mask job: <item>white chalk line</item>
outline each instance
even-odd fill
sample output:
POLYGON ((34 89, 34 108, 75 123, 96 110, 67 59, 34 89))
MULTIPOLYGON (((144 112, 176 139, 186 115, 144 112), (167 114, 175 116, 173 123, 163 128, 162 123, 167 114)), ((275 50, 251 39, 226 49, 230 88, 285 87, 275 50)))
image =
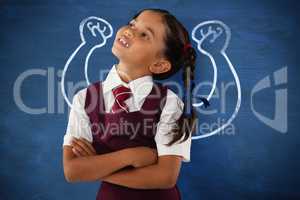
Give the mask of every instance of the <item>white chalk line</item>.
MULTIPOLYGON (((193 40, 197 42, 198 46, 197 46, 199 51, 205 55, 208 56, 213 66, 214 75, 212 88, 208 96, 207 95, 207 100, 210 100, 215 90, 217 81, 217 68, 216 63, 212 55, 203 49, 201 47, 202 42, 211 34, 213 34, 213 40, 212 38, 210 42, 214 42, 215 39, 220 36, 222 32, 217 33, 217 32, 212 30, 210 25, 207 34, 206 35, 203 33, 203 29, 200 30, 202 37, 200 40, 196 38, 195 34, 196 34, 197 29, 200 28, 205 25, 212 24, 216 24, 222 26, 224 29, 226 34, 226 38, 225 43, 222 49, 221 50, 221 54, 225 59, 228 64, 231 71, 234 77, 235 82, 237 90, 237 101, 236 106, 233 113, 229 119, 220 127, 208 133, 196 136, 192 136, 192 139, 199 139, 208 137, 213 135, 219 132, 224 129, 231 124, 231 123, 236 117, 240 108, 241 104, 241 87, 239 78, 237 73, 226 53, 225 50, 227 49, 231 36, 231 32, 229 27, 221 21, 217 20, 209 20, 211 21, 206 21, 197 25, 193 30, 192 32, 192 36, 193 40)), ((193 106, 198 107, 202 106, 204 102, 199 102, 201 103, 193 103, 193 106)))
POLYGON ((76 107, 72 106, 72 104, 66 94, 65 87, 64 88, 65 83, 65 79, 66 73, 71 62, 82 47, 86 44, 86 40, 83 33, 85 25, 86 23, 88 28, 94 37, 97 37, 95 33, 95 29, 99 31, 98 32, 101 36, 103 40, 103 42, 92 47, 89 51, 85 60, 85 63, 84 72, 87 85, 91 84, 90 83, 88 76, 88 62, 91 56, 95 49, 102 47, 106 44, 108 38, 110 38, 113 34, 113 29, 111 25, 105 20, 101 18, 93 16, 91 16, 81 21, 79 28, 81 40, 82 42, 71 55, 67 61, 64 67, 62 72, 61 85, 61 91, 63 96, 69 107, 73 109, 78 112, 81 112, 81 110, 78 110, 76 107), (101 31, 99 21, 103 23, 110 28, 109 33, 107 36, 104 33, 106 29, 105 25, 101 31), (92 23, 91 20, 96 20, 98 25, 94 26, 89 25, 92 23))

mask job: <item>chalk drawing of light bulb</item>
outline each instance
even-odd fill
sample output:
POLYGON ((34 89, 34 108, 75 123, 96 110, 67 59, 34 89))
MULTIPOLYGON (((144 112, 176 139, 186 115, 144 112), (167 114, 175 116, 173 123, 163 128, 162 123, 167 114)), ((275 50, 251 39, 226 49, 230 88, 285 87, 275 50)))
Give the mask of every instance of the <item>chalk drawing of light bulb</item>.
MULTIPOLYGON (((231 123, 236 117, 241 105, 241 87, 239 78, 237 73, 229 58, 226 53, 227 48, 231 37, 231 31, 229 27, 221 21, 217 20, 209 20, 211 21, 206 21, 199 24, 193 28, 192 33, 192 39, 197 43, 197 47, 200 52, 208 57, 213 67, 213 78, 212 87, 206 99, 210 100, 216 88, 218 77, 218 71, 216 61, 211 53, 207 50, 205 46, 210 45, 216 44, 216 41, 221 37, 225 37, 224 43, 219 47, 220 53, 225 59, 234 78, 235 83, 237 92, 237 100, 234 111, 227 121, 223 124, 217 128, 210 132, 201 135, 193 136, 192 139, 199 139, 208 137, 213 135, 219 132, 224 129, 231 124, 231 123)), ((203 105, 203 102, 194 102, 193 105, 195 107, 199 107, 203 105)))
POLYGON ((84 72, 87 85, 91 84, 90 83, 88 76, 88 64, 90 57, 94 51, 96 49, 104 46, 109 38, 112 37, 113 33, 113 29, 110 23, 108 22, 104 19, 98 17, 92 16, 91 16, 81 21, 79 28, 80 33, 81 43, 75 50, 68 59, 66 63, 62 72, 61 84, 61 88, 62 94, 65 100, 70 107, 72 107, 72 104, 68 98, 66 94, 65 87, 65 76, 71 62, 77 54, 85 48, 89 48, 87 55, 85 57, 84 72))

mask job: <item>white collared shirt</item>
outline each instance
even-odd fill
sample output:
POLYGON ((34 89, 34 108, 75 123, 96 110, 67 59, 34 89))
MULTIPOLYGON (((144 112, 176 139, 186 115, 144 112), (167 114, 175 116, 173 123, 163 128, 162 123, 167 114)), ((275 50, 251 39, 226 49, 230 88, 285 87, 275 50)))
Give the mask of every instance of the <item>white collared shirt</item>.
MULTIPOLYGON (((184 162, 190 162, 191 136, 185 141, 181 143, 177 142, 170 146, 165 145, 173 138, 172 134, 168 134, 183 112, 184 103, 172 90, 168 89, 167 92, 167 97, 165 105, 162 110, 159 122, 157 126, 157 131, 155 136, 155 140, 157 148, 158 156, 167 155, 177 155, 182 156, 184 162)), ((111 89, 113 89, 121 84, 130 88, 133 95, 125 101, 128 107, 130 112, 136 111, 140 110, 146 98, 151 91, 153 84, 152 76, 149 75, 138 78, 127 83, 123 81, 118 74, 116 69, 116 65, 113 65, 106 78, 102 83, 103 87, 103 96, 106 112, 111 112, 111 108, 114 103, 114 97, 111 89)), ((69 119, 66 132, 64 138, 63 145, 71 145, 72 136, 77 138, 82 137, 91 142, 93 139, 91 130, 89 125, 90 123, 89 118, 86 113, 84 108, 87 88, 85 88, 80 90, 74 95, 71 110, 70 109, 69 119)))

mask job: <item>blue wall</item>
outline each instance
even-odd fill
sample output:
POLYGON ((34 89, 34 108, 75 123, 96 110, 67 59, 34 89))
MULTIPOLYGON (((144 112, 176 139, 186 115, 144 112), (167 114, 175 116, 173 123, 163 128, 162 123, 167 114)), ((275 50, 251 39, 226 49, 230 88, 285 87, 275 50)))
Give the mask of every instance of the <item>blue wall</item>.
MULTIPOLYGON (((90 16, 97 16, 106 19, 116 31, 118 27, 126 23, 135 12, 142 8, 154 7, 167 9, 180 19, 191 32, 196 25, 207 20, 222 20, 231 30, 231 39, 226 52, 237 72, 241 83, 242 95, 241 107, 231 126, 233 130, 232 134, 219 134, 199 140, 193 140, 191 162, 183 165, 178 183, 184 200, 207 199, 299 199, 300 163, 297 149, 300 145, 299 129, 300 106, 297 88, 300 73, 299 60, 296 56, 299 51, 299 5, 294 1, 202 1, 81 1, 71 0, 65 1, 53 0, 34 1, 36 0, 20 1, 0 1, 0 49, 1 77, 0 93, 1 97, 0 128, 0 182, 1 186, 0 199, 20 199, 43 200, 50 199, 94 199, 100 183, 82 183, 70 184, 65 181, 62 166, 62 144, 68 118, 68 107, 65 102, 62 107, 58 107, 59 101, 63 100, 59 86, 61 72, 71 54, 80 44, 78 26, 81 21, 90 16), (276 118, 275 106, 279 103, 279 108, 286 105, 275 100, 281 91, 287 91, 287 106, 282 109, 287 115, 287 130, 276 129, 276 125, 285 123, 284 117, 271 126, 264 123, 251 109, 251 92, 257 83, 269 76, 271 85, 253 96, 253 103, 256 111, 270 119, 276 118), (45 107, 46 114, 30 114, 22 110, 14 97, 14 85, 19 76, 30 69, 35 69, 42 74, 29 77, 23 82, 21 89, 22 101, 31 108, 45 107), (286 70, 288 75, 285 83, 278 86, 273 73, 281 69, 286 70), (46 107, 53 101, 54 107, 46 107)), ((200 123, 212 123, 218 119, 228 119, 234 111, 237 99, 236 87, 232 85, 226 94, 226 113, 220 111, 220 98, 212 98, 209 110, 218 109, 217 113, 210 115, 198 113, 200 123)), ((89 72, 91 81, 97 80, 99 68, 108 70, 116 61, 111 53, 112 37, 104 47, 96 50, 90 60, 89 72)), ((208 57, 198 51, 196 75, 197 82, 212 81, 212 66, 208 57)), ((219 75, 218 88, 222 87, 221 83, 233 82, 233 78, 226 61, 220 54, 214 53, 219 75)), ((66 79, 75 81, 84 80, 82 58, 74 59, 72 72, 66 79)), ((180 82, 181 75, 177 74, 170 79, 180 82)), ((278 113, 282 117, 285 113, 278 113)), ((193 46, 198 47, 194 41, 193 46)), ((209 89, 202 94, 207 94, 209 89)))

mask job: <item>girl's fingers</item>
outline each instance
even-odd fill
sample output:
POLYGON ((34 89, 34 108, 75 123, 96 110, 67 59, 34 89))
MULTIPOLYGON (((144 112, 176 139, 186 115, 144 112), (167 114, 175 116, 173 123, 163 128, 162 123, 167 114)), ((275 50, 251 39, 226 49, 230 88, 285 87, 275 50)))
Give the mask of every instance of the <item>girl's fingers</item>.
POLYGON ((74 140, 73 143, 74 148, 82 154, 80 155, 87 156, 85 155, 90 155, 91 153, 89 150, 81 140, 80 142, 77 138, 77 140, 74 140))
POLYGON ((88 156, 88 153, 79 145, 78 144, 74 144, 73 147, 76 151, 76 152, 80 154, 80 156, 88 156))
POLYGON ((84 138, 80 138, 80 141, 81 139, 84 143, 85 141, 85 143, 91 151, 95 154, 96 154, 96 152, 94 148, 91 143, 84 138))
POLYGON ((78 157, 81 157, 82 155, 81 156, 80 152, 77 151, 75 147, 73 147, 72 150, 74 154, 78 157))
POLYGON ((79 139, 75 138, 74 139, 73 141, 76 147, 77 144, 77 146, 76 150, 78 150, 82 153, 80 154, 89 155, 93 155, 93 153, 89 148, 87 144, 86 146, 86 143, 79 139))

